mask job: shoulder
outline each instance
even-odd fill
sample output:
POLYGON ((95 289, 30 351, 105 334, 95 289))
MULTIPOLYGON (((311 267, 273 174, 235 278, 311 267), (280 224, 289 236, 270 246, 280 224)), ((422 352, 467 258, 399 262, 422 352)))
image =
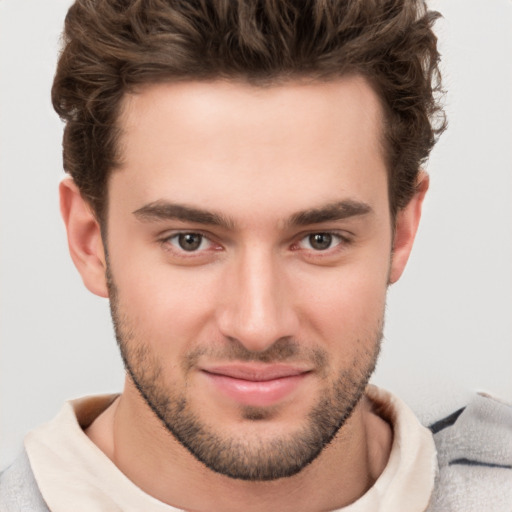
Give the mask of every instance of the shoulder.
POLYGON ((24 450, 23 453, 15 460, 13 464, 3 471, 0 475, 0 512, 49 512, 35 480, 27 454, 24 450))
POLYGON ((459 409, 430 425, 438 454, 439 473, 429 512, 441 511, 445 512, 458 511, 470 512, 475 511, 500 512, 512 509, 512 405, 502 402, 487 395, 476 394, 465 407, 459 409))

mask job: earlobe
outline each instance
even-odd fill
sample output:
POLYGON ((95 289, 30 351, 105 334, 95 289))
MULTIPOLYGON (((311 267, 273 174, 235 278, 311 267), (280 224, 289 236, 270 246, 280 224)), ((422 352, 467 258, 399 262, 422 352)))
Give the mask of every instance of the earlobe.
POLYGON ((93 293, 102 297, 108 297, 108 290, 106 282, 106 262, 100 226, 88 203, 83 199, 78 188, 72 179, 67 177, 61 181, 59 188, 61 213, 67 230, 68 245, 71 257, 86 287, 93 293))
POLYGON ((406 207, 399 211, 396 218, 392 257, 389 280, 389 284, 395 283, 400 277, 404 270, 410 254, 421 216, 422 205, 429 186, 429 177, 425 172, 421 171, 418 177, 416 191, 414 195, 406 207))

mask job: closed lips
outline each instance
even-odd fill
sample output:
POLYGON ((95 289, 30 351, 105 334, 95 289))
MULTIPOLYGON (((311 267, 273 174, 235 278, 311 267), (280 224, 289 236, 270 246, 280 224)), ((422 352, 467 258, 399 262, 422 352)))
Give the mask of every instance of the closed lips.
POLYGON ((267 381, 295 376, 310 372, 312 370, 286 365, 275 365, 263 367, 232 365, 227 366, 219 366, 202 368, 204 372, 214 375, 249 381, 267 381))

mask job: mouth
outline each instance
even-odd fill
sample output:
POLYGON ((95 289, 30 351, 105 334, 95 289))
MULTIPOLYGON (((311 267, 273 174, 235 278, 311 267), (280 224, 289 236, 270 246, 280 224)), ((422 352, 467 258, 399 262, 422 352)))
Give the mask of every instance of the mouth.
POLYGON ((216 366, 201 368, 202 372, 213 386, 216 391, 241 405, 260 407, 275 405, 292 394, 311 373, 310 369, 290 365, 278 364, 272 365, 234 364, 232 365, 216 366))

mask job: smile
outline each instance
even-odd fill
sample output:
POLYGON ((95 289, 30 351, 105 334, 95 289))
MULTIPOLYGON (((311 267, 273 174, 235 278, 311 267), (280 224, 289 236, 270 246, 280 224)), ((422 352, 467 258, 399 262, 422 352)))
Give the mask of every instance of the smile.
POLYGON ((291 394, 311 372, 307 370, 287 365, 268 365, 264 366, 242 365, 229 365, 203 369, 202 372, 219 392, 242 405, 259 407, 272 406, 291 394))

